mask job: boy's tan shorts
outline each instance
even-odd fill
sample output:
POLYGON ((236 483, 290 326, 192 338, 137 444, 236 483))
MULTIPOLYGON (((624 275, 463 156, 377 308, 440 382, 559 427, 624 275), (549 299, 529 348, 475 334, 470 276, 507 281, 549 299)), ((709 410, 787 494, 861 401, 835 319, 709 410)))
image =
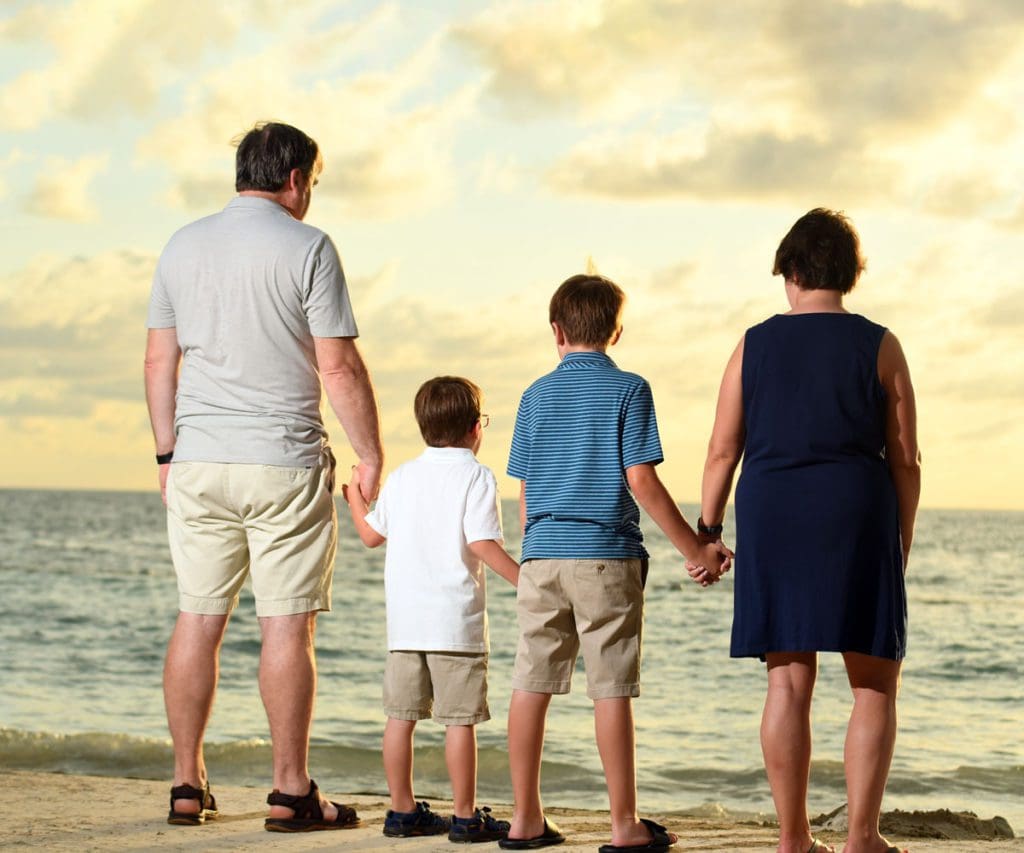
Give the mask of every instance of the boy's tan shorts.
POLYGON ((169 544, 178 580, 180 611, 203 614, 228 614, 237 606, 239 593, 247 575, 251 575, 257 615, 261 617, 297 614, 330 609, 333 566, 337 543, 336 513, 332 493, 334 460, 327 451, 318 464, 310 468, 231 463, 177 462, 171 465, 166 490, 169 544))
POLYGON ((592 699, 638 696, 643 612, 643 561, 639 559, 534 559, 522 564, 517 594, 517 614, 520 633, 512 680, 512 688, 531 692, 560 694, 569 692, 577 655, 582 650, 587 678, 587 695, 592 699))
POLYGON ((487 697, 487 675, 488 655, 483 653, 392 651, 388 653, 385 669, 383 699, 384 711, 389 718, 411 721, 432 718, 441 725, 473 725, 490 719, 487 697))

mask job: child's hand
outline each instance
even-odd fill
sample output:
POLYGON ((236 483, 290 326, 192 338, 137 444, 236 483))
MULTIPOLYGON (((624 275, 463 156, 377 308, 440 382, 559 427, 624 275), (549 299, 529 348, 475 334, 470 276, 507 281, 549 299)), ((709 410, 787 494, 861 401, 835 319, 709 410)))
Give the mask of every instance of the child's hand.
POLYGON ((362 499, 360 475, 358 466, 352 466, 352 471, 350 481, 348 485, 342 484, 342 494, 347 503, 351 506, 353 498, 357 496, 360 500, 362 499))
POLYGON ((720 577, 711 573, 704 565, 697 564, 690 561, 685 562, 686 571, 693 581, 704 587, 709 586, 719 581, 720 577))
POLYGON ((734 553, 719 540, 702 540, 696 559, 686 561, 686 571, 693 580, 702 586, 706 587, 718 582, 723 574, 730 569, 734 553))

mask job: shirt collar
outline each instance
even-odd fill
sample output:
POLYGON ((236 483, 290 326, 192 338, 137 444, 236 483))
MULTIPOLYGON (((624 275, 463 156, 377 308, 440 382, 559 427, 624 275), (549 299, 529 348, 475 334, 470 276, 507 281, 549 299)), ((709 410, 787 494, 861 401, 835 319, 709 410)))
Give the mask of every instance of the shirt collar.
POLYGON ((597 351, 579 351, 566 353, 560 362, 557 369, 574 369, 594 367, 608 365, 615 367, 615 363, 606 353, 597 351))
POLYGON ((265 210, 265 211, 282 213, 292 218, 290 213, 286 209, 276 202, 270 199, 258 196, 247 196, 239 195, 234 198, 226 205, 225 210, 234 209, 265 210))
POLYGON ((422 458, 434 462, 457 462, 475 459, 475 455, 471 449, 459 447, 435 447, 429 446, 424 449, 422 458))

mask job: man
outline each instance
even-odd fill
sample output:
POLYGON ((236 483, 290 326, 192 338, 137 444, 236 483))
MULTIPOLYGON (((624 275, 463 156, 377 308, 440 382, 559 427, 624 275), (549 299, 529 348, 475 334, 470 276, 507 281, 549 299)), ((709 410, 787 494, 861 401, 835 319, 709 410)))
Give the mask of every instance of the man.
POLYGON ((203 738, 216 690, 220 644, 246 574, 251 574, 262 639, 259 685, 271 732, 274 776, 267 831, 301 831, 346 828, 360 823, 353 809, 324 800, 308 773, 308 747, 316 680, 314 634, 317 611, 329 610, 337 531, 333 498, 334 464, 320 412, 321 384, 358 458, 357 468, 367 500, 377 492, 383 457, 374 391, 354 338, 358 335, 338 254, 328 235, 302 222, 323 163, 316 143, 295 127, 270 122, 255 126, 239 143, 236 160, 236 196, 223 211, 181 228, 164 248, 155 273, 149 309, 145 377, 161 492, 168 511, 168 535, 179 587, 179 615, 169 644, 164 673, 165 704, 176 758, 169 823, 190 825, 217 815, 203 757, 203 738))

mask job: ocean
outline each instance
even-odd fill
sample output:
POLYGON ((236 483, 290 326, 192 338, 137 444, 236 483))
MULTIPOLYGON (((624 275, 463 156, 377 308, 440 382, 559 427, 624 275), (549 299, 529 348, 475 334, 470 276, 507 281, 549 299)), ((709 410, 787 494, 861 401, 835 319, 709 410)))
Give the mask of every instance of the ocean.
MULTIPOLYGON (((161 662, 176 612, 176 588, 167 548, 163 507, 154 493, 0 490, 0 768, 168 779, 173 767, 161 692, 161 662)), ((923 510, 908 573, 910 629, 900 704, 900 730, 884 808, 970 810, 985 818, 999 814, 1024 832, 1024 667, 1022 660, 1024 513, 923 510)), ((635 704, 641 809, 745 819, 774 815, 761 759, 758 733, 765 683, 763 663, 728 658, 733 575, 705 590, 686 579, 681 560, 652 524, 644 526, 652 557, 646 608, 642 694, 635 704)), ((383 721, 380 696, 384 655, 383 550, 368 551, 358 542, 342 505, 333 612, 319 616, 317 636, 319 683, 310 770, 326 792, 386 793, 379 752, 383 721)), ((244 593, 223 645, 221 683, 206 741, 211 781, 270 788, 270 745, 256 683, 259 636, 250 596, 244 593)), ((543 794, 549 806, 607 807, 583 673, 577 670, 573 693, 551 702, 543 772, 543 794)), ((488 580, 491 629, 490 706, 493 720, 480 726, 479 802, 510 802, 504 730, 516 636, 513 589, 492 572, 488 580)), ((840 656, 821 655, 813 716, 814 756, 810 789, 811 814, 830 811, 845 801, 842 754, 850 698, 840 656)), ((417 729, 416 796, 447 799, 442 728, 426 720, 417 729)), ((508 501, 503 508, 510 551, 518 553, 516 506, 508 501)), ((688 518, 696 518, 696 507, 683 506, 688 518)))

